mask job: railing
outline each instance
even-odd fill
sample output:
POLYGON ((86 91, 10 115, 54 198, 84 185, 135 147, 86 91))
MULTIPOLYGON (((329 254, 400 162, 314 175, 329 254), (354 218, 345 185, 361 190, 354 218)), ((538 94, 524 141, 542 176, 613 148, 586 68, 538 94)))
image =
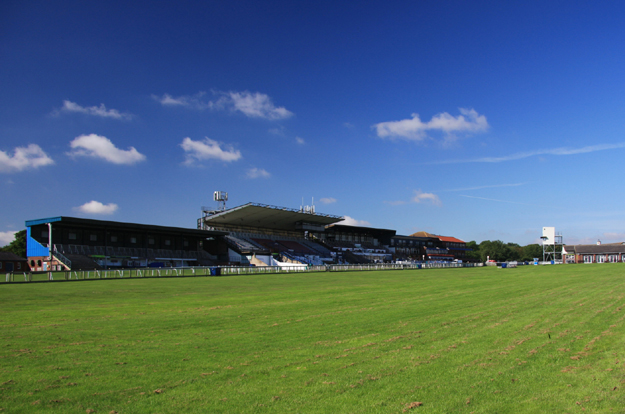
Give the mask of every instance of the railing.
POLYGON ((56 259, 62 263, 69 269, 71 269, 71 264, 72 264, 71 260, 64 256, 63 254, 56 250, 56 248, 55 247, 53 254, 53 255, 56 259))
POLYGON ((381 263, 377 264, 341 265, 278 266, 245 266, 158 268, 126 269, 90 270, 78 271, 32 272, 20 272, 6 273, 4 280, 0 279, 0 284, 10 283, 87 280, 141 278, 179 277, 218 276, 269 274, 300 273, 361 271, 422 269, 443 268, 479 267, 484 265, 480 263, 426 263, 400 264, 381 263))

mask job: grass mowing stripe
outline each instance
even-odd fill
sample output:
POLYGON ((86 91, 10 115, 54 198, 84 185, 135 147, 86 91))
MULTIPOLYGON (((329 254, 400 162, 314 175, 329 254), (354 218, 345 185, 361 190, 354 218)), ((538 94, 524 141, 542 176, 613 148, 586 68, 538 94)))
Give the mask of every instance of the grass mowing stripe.
POLYGON ((381 412, 569 412, 583 408, 597 412, 621 411, 624 402, 624 347, 625 289, 622 264, 498 268, 488 268, 272 275, 215 278, 110 280, 30 285, 5 285, 0 288, 0 385, 0 408, 7 412, 125 412, 129 413, 218 412, 381 412))

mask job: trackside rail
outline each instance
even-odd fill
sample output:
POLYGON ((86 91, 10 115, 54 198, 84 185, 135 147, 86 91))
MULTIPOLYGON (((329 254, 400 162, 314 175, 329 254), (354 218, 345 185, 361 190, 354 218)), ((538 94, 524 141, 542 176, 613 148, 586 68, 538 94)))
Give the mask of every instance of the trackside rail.
POLYGON ((44 282, 114 279, 174 277, 196 277, 219 276, 246 275, 290 273, 307 273, 330 272, 389 270, 440 268, 480 267, 482 263, 471 264, 467 263, 460 264, 456 263, 394 264, 381 264, 341 265, 310 265, 305 267, 301 266, 257 266, 193 267, 163 268, 119 269, 40 272, 17 272, 7 273, 0 277, 0 284, 15 283, 44 282))

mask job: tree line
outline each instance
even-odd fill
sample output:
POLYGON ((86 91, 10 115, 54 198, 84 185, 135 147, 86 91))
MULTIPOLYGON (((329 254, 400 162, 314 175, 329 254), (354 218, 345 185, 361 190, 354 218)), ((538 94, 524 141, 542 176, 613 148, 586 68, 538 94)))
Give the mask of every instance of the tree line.
POLYGON ((23 258, 26 258, 26 229, 19 231, 14 235, 14 240, 9 244, 3 247, 0 247, 0 252, 10 252, 15 254, 23 258))
POLYGON ((505 243, 499 240, 492 241, 486 240, 478 244, 474 241, 471 241, 466 244, 466 247, 472 249, 466 256, 471 260, 485 263, 488 259, 500 262, 507 261, 531 261, 535 258, 540 258, 542 261, 543 249, 539 244, 531 244, 524 246, 514 243, 505 243))

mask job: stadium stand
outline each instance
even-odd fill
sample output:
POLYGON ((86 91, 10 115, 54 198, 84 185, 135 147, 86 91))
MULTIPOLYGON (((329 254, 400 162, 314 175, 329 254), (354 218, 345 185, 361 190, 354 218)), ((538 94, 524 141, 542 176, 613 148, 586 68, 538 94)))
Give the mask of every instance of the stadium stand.
POLYGON ((224 232, 189 229, 66 217, 52 217, 54 218, 27 221, 27 254, 32 270, 76 270, 106 268, 123 268, 157 266, 201 266, 214 265, 217 257, 204 250, 203 244, 224 236, 224 232))
POLYGON ((58 217, 27 221, 27 253, 32 270, 51 270, 180 266, 204 266, 227 265, 250 266, 320 265, 334 263, 359 264, 397 260, 450 260, 468 250, 463 242, 458 239, 427 234, 416 234, 409 236, 397 236, 393 230, 339 224, 344 217, 316 213, 315 209, 307 206, 298 210, 255 203, 249 203, 235 208, 214 210, 202 207, 202 216, 197 222, 197 229, 192 229, 65 217, 58 217))

